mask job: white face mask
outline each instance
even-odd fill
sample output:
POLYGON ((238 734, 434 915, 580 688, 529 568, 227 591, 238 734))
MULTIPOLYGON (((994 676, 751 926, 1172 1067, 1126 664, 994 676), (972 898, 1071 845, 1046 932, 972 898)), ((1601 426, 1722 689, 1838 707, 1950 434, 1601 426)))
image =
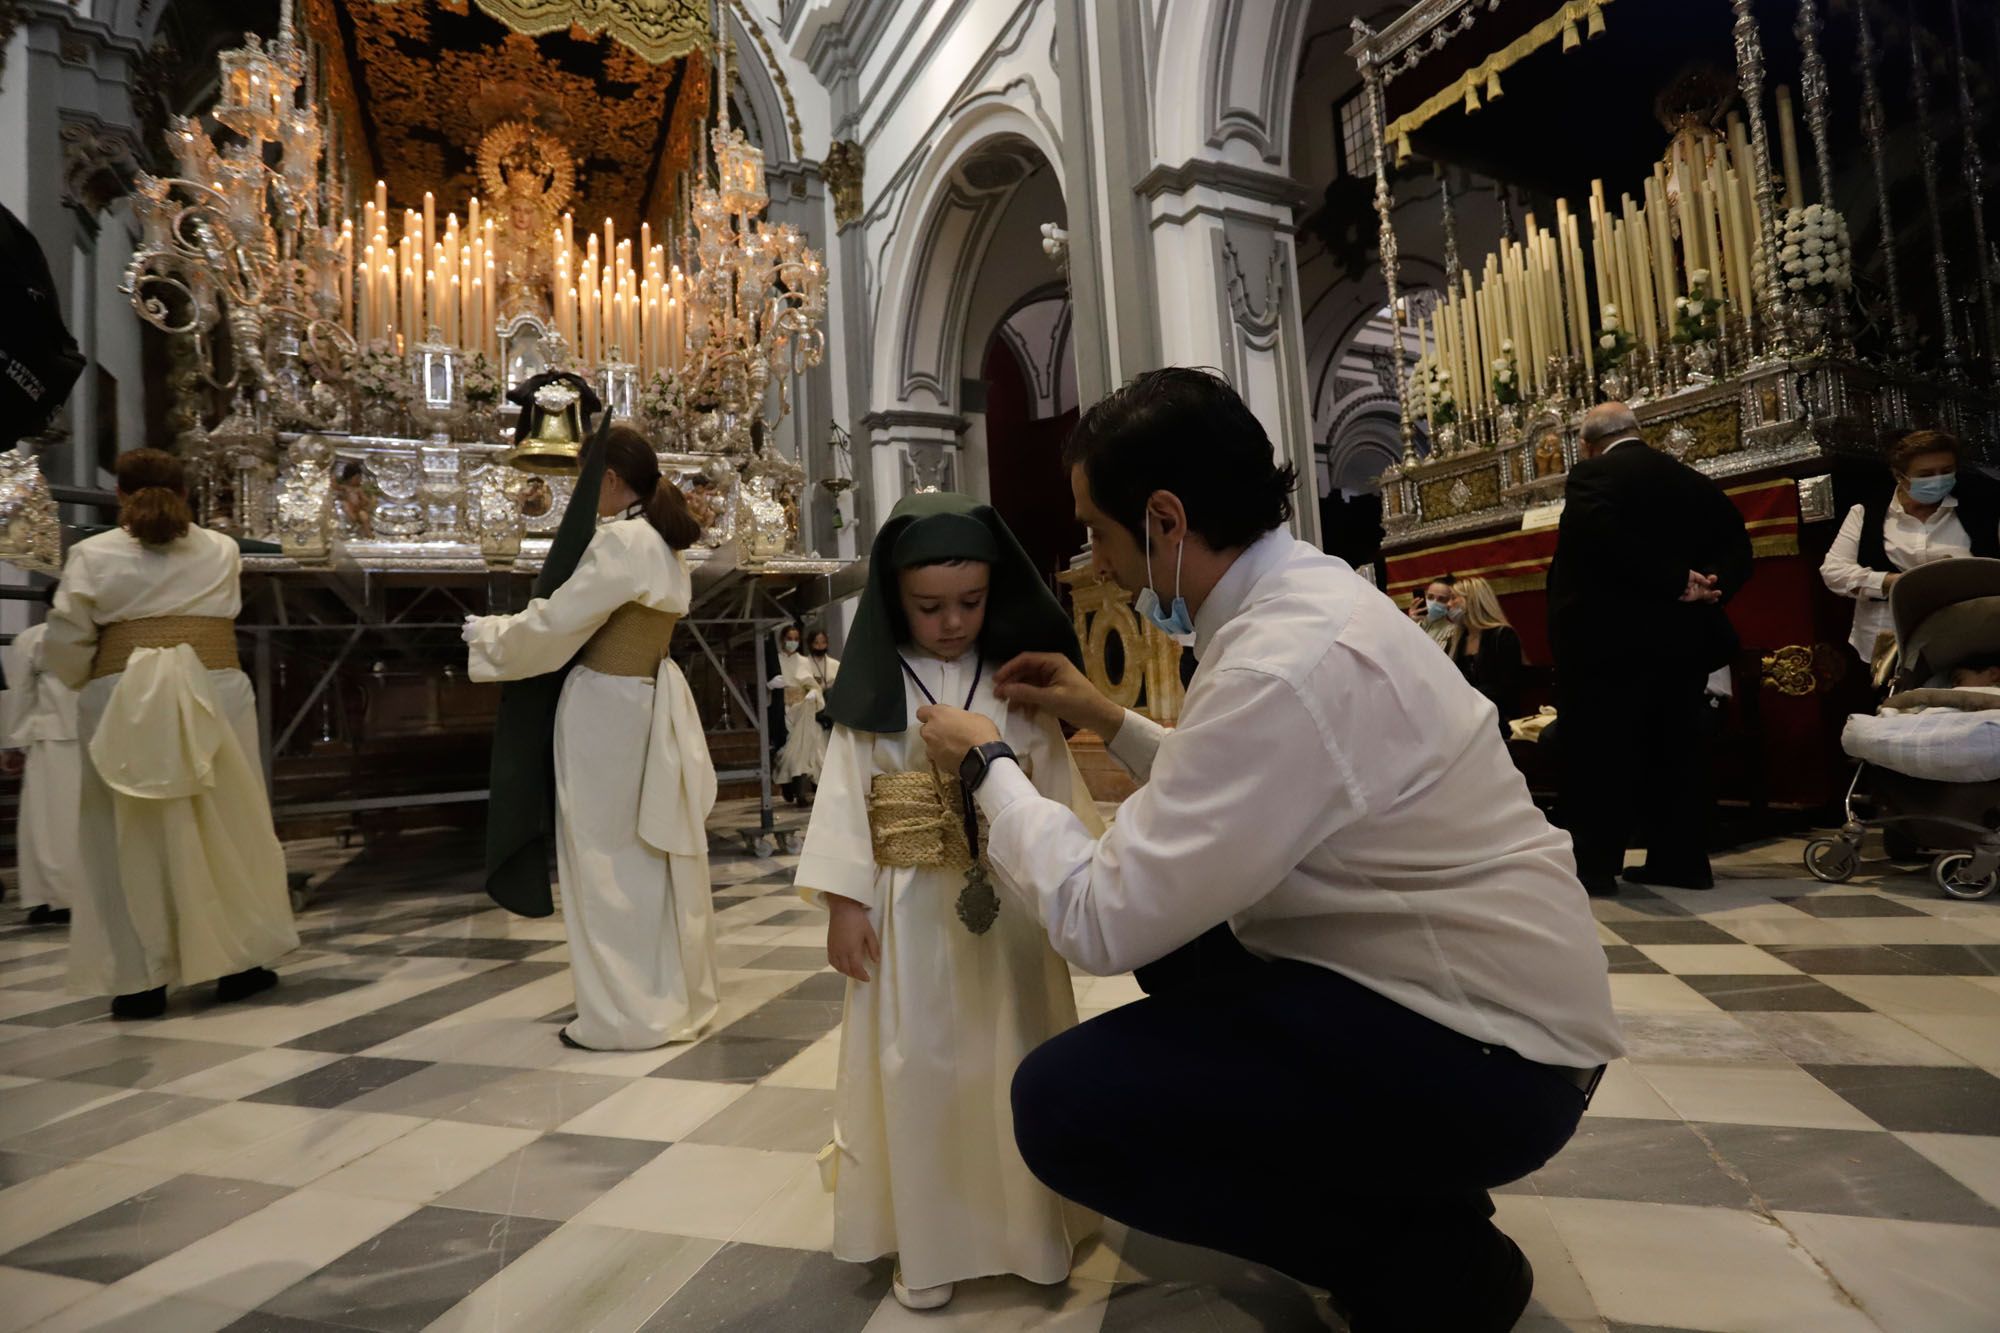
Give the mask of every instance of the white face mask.
POLYGON ((799 643, 797 639, 788 638, 781 641, 781 651, 787 655, 795 655, 799 650, 799 643))

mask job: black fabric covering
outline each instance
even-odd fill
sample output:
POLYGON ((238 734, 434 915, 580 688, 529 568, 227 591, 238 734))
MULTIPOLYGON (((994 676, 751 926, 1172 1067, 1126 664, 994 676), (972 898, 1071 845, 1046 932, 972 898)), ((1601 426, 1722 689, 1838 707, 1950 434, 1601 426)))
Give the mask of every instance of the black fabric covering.
POLYGON ((86 363, 64 324, 52 276, 41 247, 23 223, 4 207, 0 207, 0 449, 11 449, 19 439, 40 432, 69 395, 86 363))

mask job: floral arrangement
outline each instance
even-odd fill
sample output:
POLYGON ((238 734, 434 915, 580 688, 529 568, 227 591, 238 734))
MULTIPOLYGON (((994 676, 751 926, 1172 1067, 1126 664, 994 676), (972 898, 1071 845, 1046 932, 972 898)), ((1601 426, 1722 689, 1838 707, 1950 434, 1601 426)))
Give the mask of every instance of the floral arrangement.
POLYGON ((1615 370, 1630 354, 1636 344, 1634 336, 1622 327, 1617 306, 1607 303, 1601 310, 1597 362, 1602 370, 1615 370))
POLYGON ((1514 352, 1514 345, 1511 339, 1502 339, 1500 346, 1500 355, 1494 358, 1492 366, 1491 386, 1495 401, 1504 406, 1513 406, 1521 401, 1519 372, 1514 352))
POLYGON ((464 399, 474 410, 485 410, 494 407, 501 399, 502 387, 499 379, 483 353, 475 352, 467 360, 464 366, 462 380, 464 399))
POLYGON ((1709 293, 1710 273, 1705 269, 1697 269, 1690 272, 1688 294, 1676 299, 1676 314, 1673 342, 1685 345, 1705 342, 1715 338, 1719 331, 1719 317, 1724 303, 1709 293))
POLYGON ((1851 289, 1853 283, 1851 245, 1845 219, 1836 209, 1820 204, 1791 209, 1784 217, 1779 262, 1787 290, 1815 307, 1831 304, 1851 289))
POLYGON ((387 344, 377 342, 371 345, 357 356, 352 378, 354 386, 366 405, 406 409, 414 399, 415 389, 403 357, 394 352, 387 344))
POLYGON ((1451 382, 1451 371, 1433 362, 1425 370, 1423 396, 1431 423, 1435 426, 1447 426, 1456 422, 1458 416, 1454 391, 1451 382))

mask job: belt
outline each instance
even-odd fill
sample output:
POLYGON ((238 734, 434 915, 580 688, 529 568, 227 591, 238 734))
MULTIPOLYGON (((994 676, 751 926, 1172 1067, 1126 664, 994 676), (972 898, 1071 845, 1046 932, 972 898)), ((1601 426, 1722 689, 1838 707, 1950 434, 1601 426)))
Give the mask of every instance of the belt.
MULTIPOLYGON (((960 780, 927 770, 877 774, 871 782, 867 806, 873 854, 877 865, 890 868, 940 868, 964 872, 974 864, 964 831, 960 780)), ((982 849, 985 845, 986 818, 979 816, 982 849)))
POLYGON ((101 626, 91 673, 92 680, 123 673, 133 652, 153 648, 170 648, 185 644, 193 648, 202 665, 209 670, 239 669, 240 665, 236 647, 234 620, 228 617, 194 616, 161 616, 114 622, 101 626))
POLYGON ((1607 1067, 1602 1065, 1586 1069, 1552 1065, 1541 1066, 1576 1087, 1584 1095, 1587 1105, 1592 1100, 1607 1067))
POLYGON ((663 660, 668 657, 673 633, 681 616, 628 601, 616 609, 578 653, 577 664, 606 675, 653 678, 663 660))

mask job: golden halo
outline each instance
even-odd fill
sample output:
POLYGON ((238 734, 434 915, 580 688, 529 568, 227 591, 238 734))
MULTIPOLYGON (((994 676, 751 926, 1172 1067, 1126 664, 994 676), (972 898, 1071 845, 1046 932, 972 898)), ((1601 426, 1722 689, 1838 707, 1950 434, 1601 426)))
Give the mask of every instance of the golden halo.
POLYGON ((577 174, 572 156, 562 141, 519 120, 498 124, 481 138, 477 156, 477 169, 483 190, 495 202, 514 197, 530 197, 551 212, 558 212, 570 202, 577 174), (524 149, 537 169, 546 173, 549 182, 545 189, 526 190, 503 174, 503 164, 524 149))

